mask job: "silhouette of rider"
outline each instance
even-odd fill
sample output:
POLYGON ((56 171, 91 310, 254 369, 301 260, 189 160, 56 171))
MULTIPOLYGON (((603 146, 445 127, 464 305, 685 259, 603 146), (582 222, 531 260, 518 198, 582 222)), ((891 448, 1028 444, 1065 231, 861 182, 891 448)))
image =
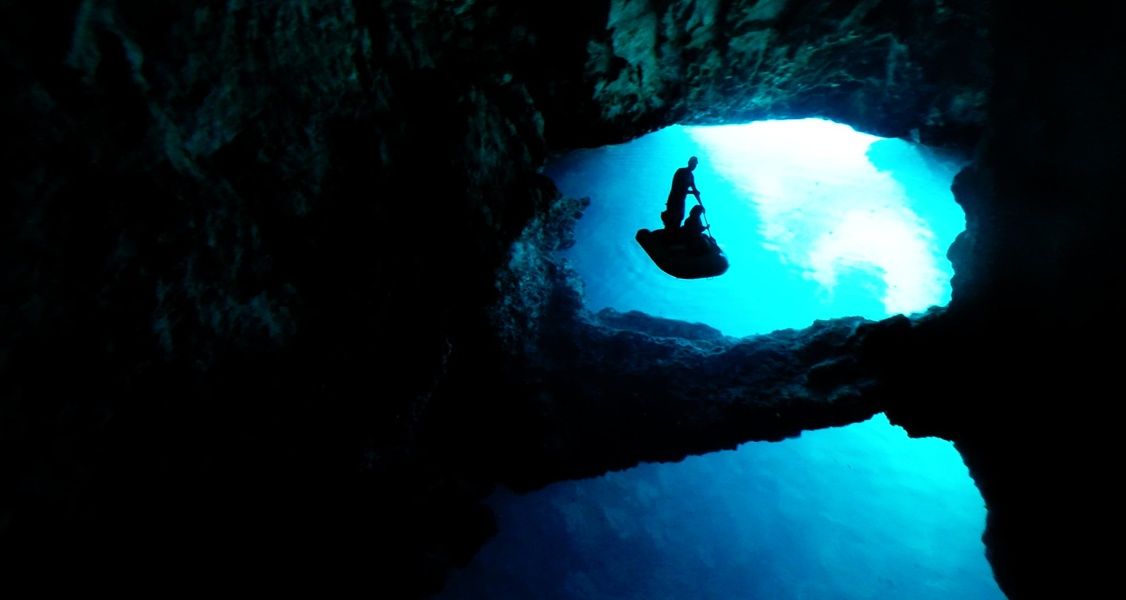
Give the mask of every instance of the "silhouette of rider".
POLYGON ((702 216, 704 209, 702 205, 693 206, 687 219, 685 219, 682 229, 683 233, 686 237, 691 236, 701 236, 707 227, 702 223, 702 216))
POLYGON ((712 251, 712 241, 708 238, 704 236, 704 232, 710 227, 703 224, 702 220, 702 216, 705 211, 702 205, 697 205, 692 207, 688 218, 685 220, 678 237, 686 246, 691 254, 700 254, 712 251))
POLYGON ((698 163, 697 157, 691 156, 686 167, 678 168, 674 175, 665 210, 661 215, 665 229, 672 230, 678 229, 684 217, 685 203, 686 196, 691 193, 699 200, 700 192, 696 186, 692 172, 696 167, 698 163))

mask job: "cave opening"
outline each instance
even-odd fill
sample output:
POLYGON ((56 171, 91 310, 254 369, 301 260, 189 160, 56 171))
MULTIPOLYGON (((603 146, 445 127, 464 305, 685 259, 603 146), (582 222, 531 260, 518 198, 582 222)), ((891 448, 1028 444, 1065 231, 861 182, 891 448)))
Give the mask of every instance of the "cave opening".
MULTIPOLYGON (((594 478, 560 482, 521 496, 501 489, 488 499, 500 530, 465 567, 452 575, 441 598, 729 598, 1002 598, 980 540, 985 522, 985 505, 954 445, 938 438, 913 439, 879 413, 863 423, 811 431, 780 442, 748 442, 733 451, 710 452, 675 463, 647 464, 594 478)), ((659 317, 705 323, 735 337, 808 326, 815 320, 852 316, 879 319, 895 314, 916 314, 949 301, 952 270, 944 254, 966 221, 949 188, 967 159, 897 139, 882 139, 830 121, 809 119, 730 126, 670 127, 625 144, 571 152, 553 159, 544 169, 566 196, 592 199, 575 229, 576 244, 564 253, 582 279, 587 309, 637 310, 659 317), (659 271, 633 239, 638 228, 659 228, 672 174, 693 155, 701 159, 695 174, 714 234, 732 262, 728 273, 716 279, 677 280, 659 271)))
POLYGON ((968 159, 903 140, 863 134, 846 125, 816 118, 717 126, 673 126, 620 145, 575 151, 555 158, 544 168, 564 195, 592 200, 575 230, 575 244, 565 255, 582 279, 588 309, 636 310, 656 316, 711 325, 728 335, 741 337, 783 329, 808 327, 814 320, 858 316, 876 320, 897 314, 914 314, 949 302, 952 270, 945 251, 965 226, 965 217, 949 189, 954 177, 968 159), (718 278, 679 280, 659 271, 633 238, 638 228, 659 229, 673 173, 693 155, 701 159, 694 174, 713 234, 731 263, 729 271, 718 278))
POLYGON ((1003 598, 987 563, 981 538, 986 514, 982 499, 952 443, 936 438, 912 439, 880 413, 868 421, 843 427, 815 430, 781 442, 749 442, 734 450, 692 456, 676 463, 648 464, 590 479, 557 483, 523 496, 502 490, 489 499, 500 529, 465 568, 454 572, 440 598, 785 598, 840 599, 845 598, 986 599, 1003 598))

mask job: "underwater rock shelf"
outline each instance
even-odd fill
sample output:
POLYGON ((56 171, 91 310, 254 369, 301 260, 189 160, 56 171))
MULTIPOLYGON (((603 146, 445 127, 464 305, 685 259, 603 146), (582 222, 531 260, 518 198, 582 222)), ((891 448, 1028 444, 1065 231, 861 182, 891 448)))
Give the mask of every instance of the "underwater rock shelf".
POLYGON ((867 419, 881 410, 877 366, 857 357, 856 348, 910 327, 904 318, 875 323, 860 318, 818 322, 805 330, 785 330, 743 339, 725 337, 710 327, 606 309, 575 324, 562 339, 546 341, 518 377, 534 380, 539 412, 550 417, 522 426, 537 431, 536 446, 512 451, 520 460, 504 482, 518 489, 528 489, 559 479, 597 475, 609 469, 621 469, 645 461, 680 460, 686 455, 731 448, 751 440, 780 440, 810 429, 843 425, 867 419))

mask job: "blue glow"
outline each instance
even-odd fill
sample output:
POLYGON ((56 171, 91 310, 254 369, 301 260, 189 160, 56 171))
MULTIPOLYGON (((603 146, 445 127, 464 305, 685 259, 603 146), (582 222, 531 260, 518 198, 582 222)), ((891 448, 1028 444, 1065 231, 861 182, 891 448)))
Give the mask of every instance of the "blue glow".
MULTIPOLYGON (((811 432, 785 442, 744 444, 737 451, 712 453, 673 464, 649 464, 589 480, 559 483, 523 497, 502 490, 488 500, 498 515, 499 533, 465 569, 454 574, 441 599, 670 599, 703 598, 843 600, 877 598, 927 600, 1003 598, 992 577, 980 538, 985 520, 983 501, 951 443, 934 439, 910 439, 881 414, 863 424, 811 432)), ((567 196, 591 196, 592 203, 576 229, 576 246, 566 254, 583 278, 589 308, 610 307, 711 324, 732 336, 808 326, 813 320, 855 315, 878 319, 897 313, 913 313, 948 301, 951 270, 944 251, 964 227, 964 216, 948 189, 960 162, 899 140, 882 140, 827 121, 806 120, 704 128, 672 127, 627 144, 571 153, 552 162, 546 170, 567 196), (636 229, 658 227, 672 175, 693 154, 701 159, 695 174, 713 231, 732 264, 727 274, 715 279, 679 281, 658 270, 634 241, 636 229)))
POLYGON ((923 600, 1003 599, 989 569, 980 537, 986 514, 980 497, 952 444, 936 439, 910 439, 880 415, 870 421, 841 428, 814 431, 782 443, 747 443, 735 451, 714 453, 669 464, 650 464, 588 480, 558 483, 523 497, 502 491, 489 500, 497 515, 500 534, 485 546, 467 569, 454 573, 440 599, 576 599, 613 598, 668 599, 696 598, 845 600, 879 598, 923 600))
POLYGON ((576 152, 552 162, 546 169, 565 195, 591 198, 591 205, 576 229, 576 246, 566 254, 584 281, 587 305, 594 310, 608 307, 709 324, 737 336, 808 326, 815 320, 857 315, 874 319, 919 312, 949 302, 952 268, 944 253, 966 223, 948 188, 963 162, 901 140, 878 138, 829 121, 809 119, 711 127, 671 127, 626 144, 576 152), (678 281, 657 269, 633 239, 637 228, 657 228, 673 172, 693 154, 701 159, 695 175, 713 232, 731 262, 728 274, 708 280, 678 281))

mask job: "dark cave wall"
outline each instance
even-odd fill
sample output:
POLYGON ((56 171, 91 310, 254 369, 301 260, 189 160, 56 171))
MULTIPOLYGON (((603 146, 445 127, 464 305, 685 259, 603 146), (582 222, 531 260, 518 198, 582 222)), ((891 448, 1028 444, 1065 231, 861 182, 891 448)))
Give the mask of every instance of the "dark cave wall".
POLYGON ((1097 597, 1110 585, 1108 558, 1089 548, 1089 533, 1120 525, 1106 473, 1118 469, 1107 393, 1116 387, 1123 351, 1109 340, 1119 339, 1126 272, 1117 256, 1123 233, 1124 121, 1123 10, 1082 2, 1048 11, 1029 11, 1025 5, 996 3, 991 28, 996 63, 987 130, 975 164, 958 178, 953 190, 967 212, 967 229, 949 251, 956 270, 953 301, 940 327, 922 330, 911 351, 939 372, 958 373, 923 391, 912 383, 926 374, 904 363, 892 368, 903 395, 887 414, 916 434, 940 435, 955 441, 989 506, 987 552, 999 582, 1010 597, 1097 597))
POLYGON ((107 0, 0 4, 0 74, 6 82, 0 317, 0 536, 6 549, 59 573, 96 564, 119 576, 122 555, 155 575, 190 569, 206 578, 236 564, 243 578, 298 565, 377 589, 433 590, 451 565, 467 560, 492 526, 476 503, 498 481, 525 487, 573 476, 856 420, 881 408, 913 434, 955 439, 990 507, 989 553, 1001 585, 1014 598, 1075 580, 1085 553, 1059 512, 1080 513, 1084 532, 1112 513, 1096 502, 1107 467, 1090 438, 1121 352, 1093 352, 1092 339, 1118 339, 1123 267, 1112 260, 1122 221, 1121 15, 1078 4, 1039 13, 1014 4, 940 1, 583 2, 210 1, 187 8, 107 0), (950 254, 957 269, 952 307, 917 322, 837 323, 742 343, 645 317, 585 314, 570 278, 545 252, 567 241, 567 222, 582 206, 560 199, 536 170, 549 151, 626 140, 665 124, 826 115, 872 132, 968 150, 986 133, 975 164, 955 184, 969 224, 950 254), (723 375, 714 389, 666 385, 703 364, 723 375), (647 404, 623 391, 632 380, 659 400, 660 410, 638 417, 647 404), (110 542, 128 548, 112 560, 97 550, 110 542))
MULTIPOLYGON (((442 321, 453 293, 479 299, 492 287, 487 274, 466 274, 497 259, 535 206, 534 191, 544 184, 533 173, 544 151, 537 117, 522 86, 503 82, 499 66, 480 59, 471 73, 460 69, 465 58, 443 42, 470 34, 445 31, 455 17, 430 7, 380 9, 367 3, 291 2, 273 5, 214 2, 202 9, 155 8, 146 3, 94 2, 59 18, 54 10, 8 7, 6 74, 23 87, 7 101, 13 134, 5 150, 14 175, 5 182, 16 201, 9 209, 6 254, 19 274, 8 280, 27 318, 11 319, 16 342, 40 343, 45 329, 56 328, 63 337, 89 326, 94 345, 78 354, 110 352, 111 367, 148 362, 205 368, 280 349, 341 344, 340 356, 321 360, 351 362, 338 376, 369 360, 380 329, 423 299, 431 319, 442 321), (349 341, 343 330, 364 331, 349 341)), ((385 329, 405 388, 427 387, 433 374, 404 383, 424 345, 440 347, 439 340, 417 341, 423 327, 385 329)))
POLYGON ((180 569, 163 552, 206 566, 325 561, 387 573, 389 584, 435 580, 450 555, 463 556, 489 525, 442 477, 426 471, 415 436, 453 353, 482 327, 477 313, 496 299, 492 268, 552 187, 534 171, 543 157, 542 123, 524 86, 505 76, 505 44, 484 44, 473 27, 491 28, 488 7, 468 7, 465 15, 442 3, 212 2, 185 7, 109 1, 45 5, 3 3, 2 76, 14 92, 4 97, 3 301, 0 309, 4 544, 43 565, 97 563, 99 544, 121 544, 123 555, 159 572, 180 569))
MULTIPOLYGON (((605 30, 596 32, 588 43, 583 76, 593 94, 594 103, 573 117, 548 112, 549 133, 560 116, 569 127, 568 143, 586 143, 573 132, 587 132, 593 125, 604 132, 646 131, 674 123, 711 124, 773 118, 826 117, 883 136, 916 138, 927 144, 968 148, 975 144, 984 118, 990 49, 984 25, 988 3, 919 1, 847 2, 766 0, 760 1, 678 1, 618 0, 609 2, 605 30)), ((599 142, 613 141, 605 132, 599 142)))

